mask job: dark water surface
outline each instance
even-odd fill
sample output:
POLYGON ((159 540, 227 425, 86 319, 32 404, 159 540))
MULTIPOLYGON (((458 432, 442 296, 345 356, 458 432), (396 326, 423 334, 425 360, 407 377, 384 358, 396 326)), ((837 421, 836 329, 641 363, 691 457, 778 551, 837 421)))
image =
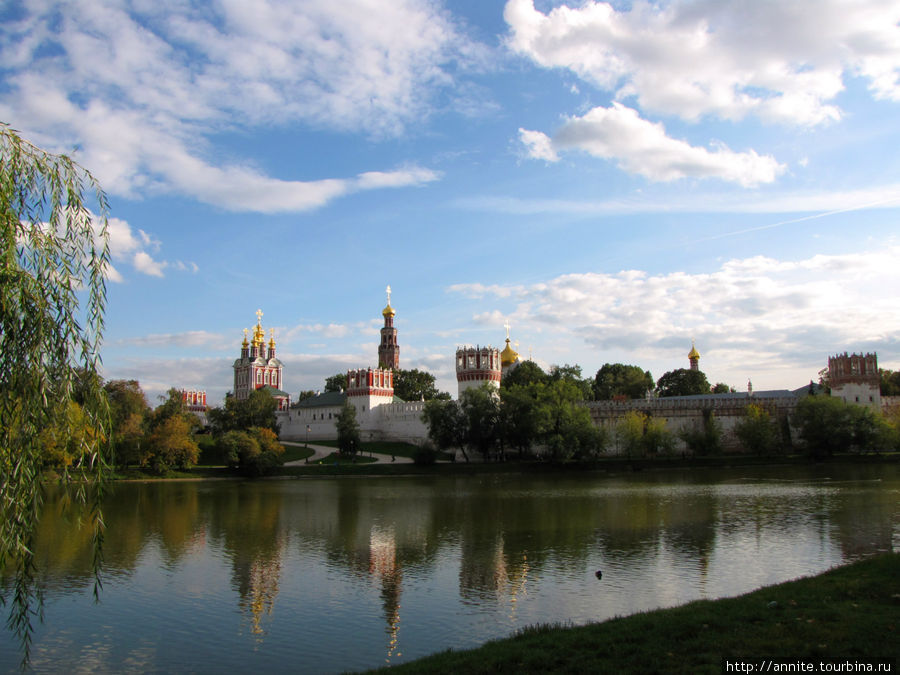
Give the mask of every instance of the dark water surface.
MULTIPOLYGON (((46 617, 35 633, 32 664, 36 672, 337 672, 402 662, 446 648, 468 648, 537 622, 588 622, 697 599, 736 595, 763 586, 824 570, 840 563, 880 551, 900 550, 900 470, 895 466, 832 465, 659 472, 614 476, 579 474, 277 480, 254 482, 162 482, 118 484, 106 503, 107 534, 101 603, 92 603, 90 532, 50 497, 38 542, 46 617)), ((6 632, 0 636, 0 670, 15 672, 20 657, 15 642, 6 632)))

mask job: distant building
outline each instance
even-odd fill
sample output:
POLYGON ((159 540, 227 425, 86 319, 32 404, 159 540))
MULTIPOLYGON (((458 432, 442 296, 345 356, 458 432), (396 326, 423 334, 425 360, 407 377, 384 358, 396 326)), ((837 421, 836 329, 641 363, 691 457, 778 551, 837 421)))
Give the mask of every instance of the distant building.
POLYGON ((240 357, 233 363, 234 375, 234 395, 237 400, 247 399, 251 392, 258 389, 266 390, 276 401, 278 411, 287 411, 290 406, 290 395, 281 389, 283 385, 283 364, 276 356, 274 329, 271 330, 271 336, 267 346, 265 340, 265 332, 261 325, 262 310, 257 310, 257 323, 254 329, 252 340, 248 341, 248 330, 244 329, 244 338, 242 343, 240 357))
POLYGON ((869 406, 879 410, 882 406, 880 391, 880 380, 877 363, 877 357, 876 353, 858 354, 849 354, 845 352, 828 358, 828 376, 832 396, 840 398, 846 402, 869 406))

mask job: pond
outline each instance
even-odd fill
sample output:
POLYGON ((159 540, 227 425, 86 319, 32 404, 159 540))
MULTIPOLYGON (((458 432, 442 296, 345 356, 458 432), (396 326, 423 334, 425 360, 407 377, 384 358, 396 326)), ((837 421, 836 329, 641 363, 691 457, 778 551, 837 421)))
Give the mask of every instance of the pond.
MULTIPOLYGON (((729 596, 822 570, 875 552, 900 550, 900 472, 896 465, 833 465, 646 472, 633 474, 571 473, 386 478, 352 477, 289 480, 119 483, 106 502, 107 539, 100 604, 93 603, 90 532, 63 508, 60 494, 49 497, 39 536, 40 584, 45 593, 44 620, 36 629, 31 663, 35 672, 339 672, 399 663, 443 649, 472 647, 536 623, 594 621, 702 598, 729 596)), ((0 670, 13 673, 19 665, 17 642, 6 632, 0 636, 0 670)))

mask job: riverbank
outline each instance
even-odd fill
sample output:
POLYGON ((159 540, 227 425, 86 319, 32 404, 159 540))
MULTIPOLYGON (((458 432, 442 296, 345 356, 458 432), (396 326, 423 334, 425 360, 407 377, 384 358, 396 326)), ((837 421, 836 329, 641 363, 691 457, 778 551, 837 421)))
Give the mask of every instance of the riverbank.
MULTIPOLYGON (((393 463, 388 455, 375 455, 379 461, 354 462, 332 456, 321 462, 311 459, 308 464, 302 459, 295 459, 273 470, 269 477, 289 478, 294 477, 334 476, 473 475, 477 474, 594 472, 602 474, 615 474, 675 470, 798 465, 821 466, 844 464, 864 465, 900 463, 900 452, 864 454, 842 454, 815 461, 805 455, 784 455, 770 456, 732 455, 705 457, 604 458, 592 461, 555 463, 546 461, 509 459, 503 462, 440 462, 430 465, 416 465, 406 457, 393 463)), ((113 480, 137 480, 242 478, 225 466, 199 465, 185 471, 171 471, 161 477, 137 468, 116 471, 113 480)), ((329 447, 323 445, 322 450, 327 451, 329 447)))
MULTIPOLYGON (((693 602, 679 607, 648 612, 579 627, 543 626, 526 629, 510 638, 489 642, 476 650, 443 652, 388 669, 393 673, 548 673, 622 672, 629 673, 724 673, 726 661, 755 665, 757 670, 769 659, 770 672, 778 672, 776 664, 816 663, 841 661, 855 664, 890 663, 896 673, 900 632, 900 553, 876 556, 811 577, 767 587, 736 598, 693 602)), ((805 672, 795 666, 791 672, 805 672)), ((864 672, 844 669, 838 672, 864 672)))

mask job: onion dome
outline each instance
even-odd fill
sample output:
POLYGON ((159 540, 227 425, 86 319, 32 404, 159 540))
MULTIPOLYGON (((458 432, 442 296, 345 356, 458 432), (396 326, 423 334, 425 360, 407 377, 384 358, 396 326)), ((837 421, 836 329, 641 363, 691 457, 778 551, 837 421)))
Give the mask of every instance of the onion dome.
POLYGON ((699 359, 700 358, 700 354, 697 350, 692 340, 692 348, 688 355, 689 360, 699 359))
POLYGON ((510 339, 506 337, 506 345, 504 349, 501 353, 501 365, 504 367, 511 365, 519 359, 519 355, 510 345, 510 339))
POLYGON ((385 318, 395 316, 396 312, 395 311, 392 307, 388 301, 387 305, 384 309, 382 313, 385 318))

